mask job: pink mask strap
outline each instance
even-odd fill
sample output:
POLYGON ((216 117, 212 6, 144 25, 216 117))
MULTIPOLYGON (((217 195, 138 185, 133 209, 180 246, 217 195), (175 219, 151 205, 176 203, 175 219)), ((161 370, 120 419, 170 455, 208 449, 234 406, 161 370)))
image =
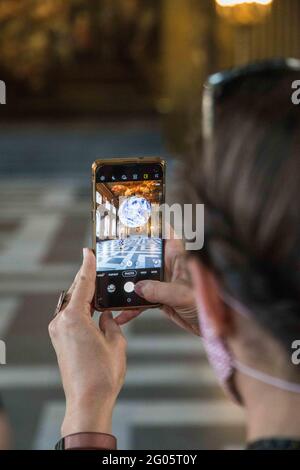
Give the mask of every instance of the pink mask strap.
POLYGON ((237 300, 232 297, 224 292, 222 292, 221 297, 225 303, 235 311, 241 315, 245 317, 247 317, 251 316, 251 314, 249 310, 237 300))
MULTIPOLYGON (((289 382, 269 375, 252 368, 243 364, 236 360, 233 360, 235 368, 245 375, 272 386, 276 387, 285 391, 296 393, 300 393, 300 384, 289 382)), ((229 306, 235 311, 243 316, 247 317, 251 316, 250 311, 239 302, 226 293, 222 293, 222 297, 225 303, 229 306)))
POLYGON ((300 384, 290 382, 274 377, 252 368, 243 364, 236 360, 234 360, 234 364, 235 368, 243 374, 250 377, 255 379, 264 383, 286 391, 296 393, 300 393, 300 384))

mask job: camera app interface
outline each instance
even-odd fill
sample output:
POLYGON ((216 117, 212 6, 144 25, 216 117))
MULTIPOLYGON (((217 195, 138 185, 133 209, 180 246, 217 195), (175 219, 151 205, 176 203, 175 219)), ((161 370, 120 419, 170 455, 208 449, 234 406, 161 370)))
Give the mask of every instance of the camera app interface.
POLYGON ((126 165, 101 166, 97 172, 96 181, 96 255, 97 277, 97 295, 98 305, 106 307, 114 307, 143 305, 148 303, 134 293, 134 284, 140 280, 147 279, 162 279, 162 271, 163 243, 161 236, 162 225, 161 220, 160 205, 163 201, 163 170, 160 164, 130 164, 126 165))

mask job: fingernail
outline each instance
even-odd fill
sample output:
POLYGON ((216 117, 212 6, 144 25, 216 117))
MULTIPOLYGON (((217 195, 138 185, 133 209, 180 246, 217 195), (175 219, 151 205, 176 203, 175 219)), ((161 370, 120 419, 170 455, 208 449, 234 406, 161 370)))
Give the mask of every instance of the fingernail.
POLYGON ((143 297, 144 288, 147 286, 148 282, 149 281, 139 281, 135 286, 135 291, 138 295, 143 297))
POLYGON ((88 251, 88 248, 84 247, 86 248, 83 248, 83 260, 85 258, 88 253, 89 249, 88 251))

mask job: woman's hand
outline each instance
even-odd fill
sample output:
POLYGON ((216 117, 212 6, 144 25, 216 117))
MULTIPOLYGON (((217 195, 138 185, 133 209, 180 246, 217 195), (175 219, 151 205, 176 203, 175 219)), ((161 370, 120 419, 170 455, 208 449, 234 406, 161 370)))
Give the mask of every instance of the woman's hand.
POLYGON ((94 432, 111 433, 111 421, 114 404, 124 381, 126 369, 126 342, 119 325, 114 321, 110 312, 106 312, 101 315, 98 327, 92 319, 92 302, 94 294, 96 270, 94 253, 90 250, 84 248, 84 258, 83 263, 67 295, 67 304, 50 323, 49 332, 57 357, 66 398, 66 412, 61 432, 63 436, 78 432, 94 432))
MULTIPOLYGON (((138 282, 134 288, 137 294, 153 304, 157 303, 162 305, 163 312, 176 324, 190 332, 199 335, 198 317, 193 292, 186 267, 184 246, 181 240, 177 239, 166 240, 165 247, 165 274, 166 282, 155 281, 147 280, 138 282)), ((115 319, 119 324, 124 324, 136 317, 145 309, 141 310, 124 311, 115 319)))

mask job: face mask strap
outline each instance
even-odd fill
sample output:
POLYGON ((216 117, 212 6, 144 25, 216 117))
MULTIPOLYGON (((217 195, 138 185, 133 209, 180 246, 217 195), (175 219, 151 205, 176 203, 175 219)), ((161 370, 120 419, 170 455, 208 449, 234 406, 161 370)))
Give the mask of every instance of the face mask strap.
MULTIPOLYGON (((257 380, 271 386, 273 386, 282 390, 294 393, 300 393, 300 384, 295 383, 284 380, 270 375, 257 370, 244 364, 233 358, 233 362, 234 366, 238 371, 247 376, 257 380)), ((229 295, 223 292, 222 297, 225 303, 235 311, 245 317, 251 317, 251 312, 238 301, 233 298, 229 295)))
POLYGON ((220 295, 225 304, 232 308, 232 310, 247 318, 252 316, 249 310, 237 300, 232 297, 231 296, 224 292, 223 291, 220 295))
POLYGON ((236 360, 234 360, 234 366, 238 371, 247 376, 257 380, 266 384, 277 388, 282 390, 294 393, 300 393, 300 384, 295 383, 284 380, 270 375, 257 370, 243 364, 236 360))

